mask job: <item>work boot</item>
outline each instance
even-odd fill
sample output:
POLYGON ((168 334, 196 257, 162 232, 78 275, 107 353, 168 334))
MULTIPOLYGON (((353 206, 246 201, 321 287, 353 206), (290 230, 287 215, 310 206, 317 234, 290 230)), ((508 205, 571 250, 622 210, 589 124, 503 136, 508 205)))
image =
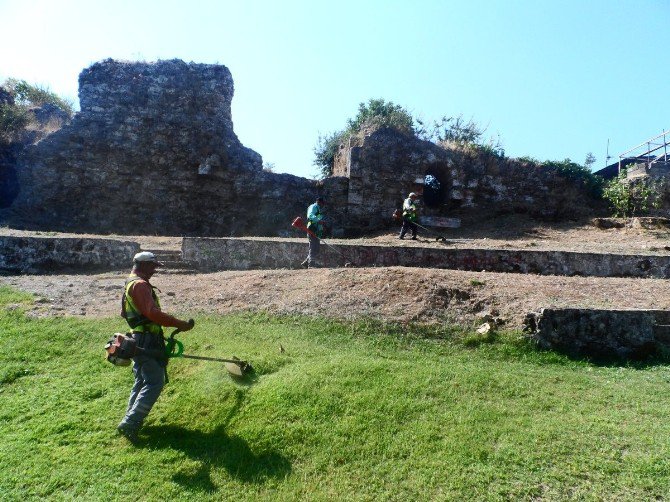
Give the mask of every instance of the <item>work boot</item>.
POLYGON ((138 427, 134 427, 127 423, 122 423, 117 426, 117 432, 126 438, 129 442, 136 445, 139 439, 138 434, 138 427))

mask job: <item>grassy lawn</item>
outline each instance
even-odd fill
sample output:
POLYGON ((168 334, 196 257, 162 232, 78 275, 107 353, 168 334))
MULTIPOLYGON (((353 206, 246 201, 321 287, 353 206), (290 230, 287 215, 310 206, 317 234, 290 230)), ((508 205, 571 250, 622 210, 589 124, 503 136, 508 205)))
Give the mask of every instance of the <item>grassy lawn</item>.
POLYGON ((226 500, 247 495, 256 500, 377 500, 512 499, 637 500, 670 497, 670 408, 667 397, 670 372, 666 366, 599 366, 532 349, 513 332, 485 339, 453 328, 400 327, 369 322, 341 323, 319 319, 241 315, 199 319, 195 330, 180 336, 189 354, 248 357, 257 372, 252 382, 234 382, 219 363, 172 360, 169 384, 152 412, 136 447, 116 435, 115 427, 123 415, 132 380, 130 368, 115 368, 104 360, 103 346, 111 333, 125 329, 120 319, 96 321, 67 318, 33 319, 23 313, 32 298, 0 286, 0 500, 53 499, 226 500))

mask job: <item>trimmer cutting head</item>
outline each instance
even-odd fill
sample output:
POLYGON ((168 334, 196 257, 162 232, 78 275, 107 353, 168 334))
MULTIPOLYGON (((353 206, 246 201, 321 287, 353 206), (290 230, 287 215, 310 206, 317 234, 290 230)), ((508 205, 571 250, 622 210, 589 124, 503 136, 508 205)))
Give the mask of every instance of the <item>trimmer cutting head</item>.
POLYGON ((228 372, 232 375, 238 377, 242 377, 248 374, 253 372, 253 368, 250 363, 241 360, 234 355, 231 360, 225 363, 225 367, 228 372))

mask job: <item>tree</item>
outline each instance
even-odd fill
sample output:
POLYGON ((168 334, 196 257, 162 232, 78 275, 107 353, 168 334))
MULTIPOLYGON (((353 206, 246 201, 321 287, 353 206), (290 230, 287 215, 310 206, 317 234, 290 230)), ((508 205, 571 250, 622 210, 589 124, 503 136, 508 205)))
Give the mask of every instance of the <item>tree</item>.
POLYGON ((333 171, 335 157, 340 145, 344 140, 346 135, 344 130, 327 135, 319 135, 314 151, 315 156, 314 163, 318 168, 320 176, 323 178, 330 176, 333 171))
POLYGON ((367 127, 379 128, 384 127, 390 127, 407 134, 415 135, 412 115, 402 107, 384 99, 371 99, 366 103, 359 103, 357 116, 348 120, 346 129, 328 134, 319 136, 314 151, 314 165, 318 167, 320 176, 326 177, 332 174, 335 156, 341 144, 349 138, 367 127))
POLYGON ((588 152, 585 159, 584 164, 585 168, 589 170, 590 171, 592 171, 592 168, 595 163, 597 159, 596 158, 592 153, 593 152, 588 152))

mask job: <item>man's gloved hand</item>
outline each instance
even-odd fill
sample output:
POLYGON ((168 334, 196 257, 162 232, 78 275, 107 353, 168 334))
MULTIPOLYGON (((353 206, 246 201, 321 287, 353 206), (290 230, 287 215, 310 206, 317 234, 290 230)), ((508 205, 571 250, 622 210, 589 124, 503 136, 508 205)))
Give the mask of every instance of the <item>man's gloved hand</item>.
POLYGON ((180 321, 180 323, 177 327, 180 331, 184 332, 193 329, 195 323, 194 319, 190 319, 187 321, 180 321))

